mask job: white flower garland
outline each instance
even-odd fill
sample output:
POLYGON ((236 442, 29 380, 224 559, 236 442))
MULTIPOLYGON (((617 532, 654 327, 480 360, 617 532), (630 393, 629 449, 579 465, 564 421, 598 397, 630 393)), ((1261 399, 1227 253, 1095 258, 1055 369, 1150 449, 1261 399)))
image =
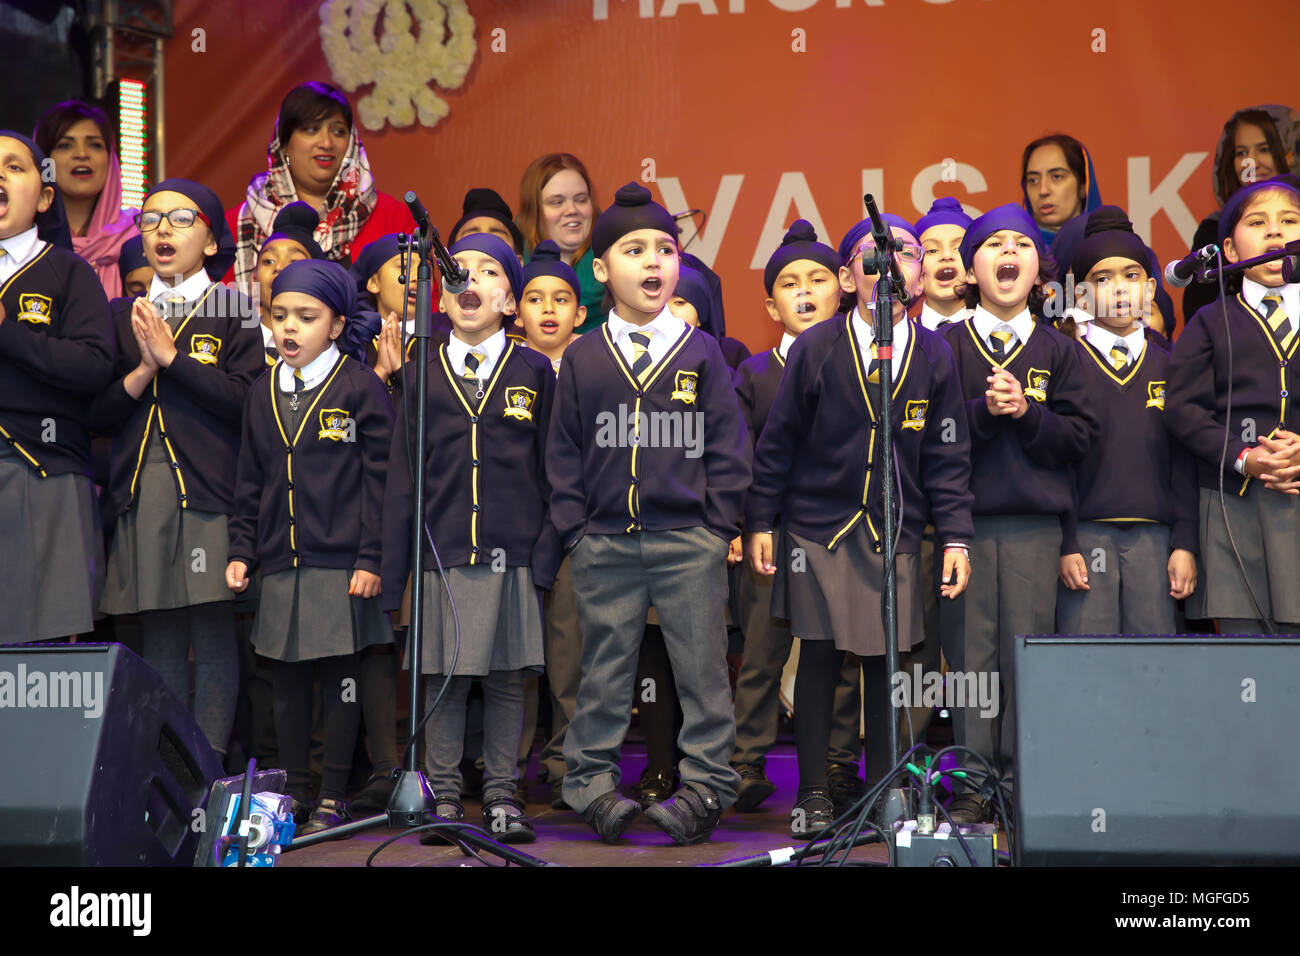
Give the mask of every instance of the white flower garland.
POLYGON ((374 88, 357 102, 357 114, 363 127, 373 130, 382 129, 387 121, 395 127, 409 127, 418 119, 421 126, 432 127, 449 114, 449 105, 428 86, 431 80, 445 90, 459 89, 476 57, 475 21, 464 0, 325 0, 320 9, 322 47, 335 82, 349 92, 371 83, 374 88), (376 42, 376 24, 383 13, 382 32, 376 42), (418 36, 411 31, 418 25, 418 36))

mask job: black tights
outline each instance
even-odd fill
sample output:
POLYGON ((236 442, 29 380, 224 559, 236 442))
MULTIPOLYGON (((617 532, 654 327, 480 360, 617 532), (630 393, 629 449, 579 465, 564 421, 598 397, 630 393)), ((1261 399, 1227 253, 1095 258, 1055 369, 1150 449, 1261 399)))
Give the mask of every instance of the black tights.
POLYGON ((301 803, 308 803, 309 759, 313 712, 312 701, 313 678, 318 676, 321 690, 324 734, 323 770, 320 797, 341 800, 346 799, 346 790, 360 719, 358 692, 359 655, 351 654, 299 662, 275 661, 273 674, 275 727, 279 756, 287 774, 287 792, 301 803))
POLYGON ((647 768, 652 771, 662 772, 671 775, 683 757, 676 744, 682 727, 683 719, 665 641, 660 627, 648 624, 640 647, 635 696, 641 730, 644 736, 647 750, 647 768), (649 687, 653 687, 654 700, 646 701, 649 687), (646 685, 646 679, 653 680, 653 685, 646 685))
MULTIPOLYGON (((837 649, 831 640, 801 640, 794 696, 794 731, 801 790, 827 787, 826 764, 835 690, 843 664, 844 652, 837 649)), ((860 658, 864 684, 862 699, 865 728, 865 776, 868 786, 872 786, 889 771, 893 764, 888 732, 890 685, 883 655, 860 658)))

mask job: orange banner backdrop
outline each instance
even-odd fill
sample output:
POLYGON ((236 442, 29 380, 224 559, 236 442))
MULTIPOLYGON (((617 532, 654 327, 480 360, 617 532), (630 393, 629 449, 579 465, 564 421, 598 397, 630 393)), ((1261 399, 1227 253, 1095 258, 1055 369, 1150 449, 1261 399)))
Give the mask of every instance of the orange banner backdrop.
MULTIPOLYGON (((547 151, 572 151, 588 164, 602 206, 631 178, 646 181, 670 210, 704 209, 709 220, 689 247, 723 276, 729 331, 757 351, 780 338, 762 307, 761 269, 790 220, 808 217, 832 246, 863 215, 862 192, 874 192, 885 210, 915 219, 935 196, 951 194, 978 211, 1021 198, 1018 167, 1023 144, 1046 132, 1068 131, 1091 150, 1103 201, 1121 204, 1164 259, 1185 252, 1196 223, 1214 208, 1210 169, 1221 126, 1236 108, 1256 103, 1300 101, 1294 58, 1280 42, 1298 25, 1294 0, 1256 0, 1246 6, 1164 0, 1043 3, 1038 0, 490 0, 467 0, 473 23, 472 63, 458 89, 439 88, 435 64, 373 52, 410 28, 409 9, 438 8, 437 0, 389 0, 371 38, 324 29, 343 65, 333 72, 322 47, 322 30, 362 0, 309 3, 177 0, 174 39, 166 46, 166 173, 200 179, 237 205, 251 176, 262 170, 279 100, 296 82, 323 78, 346 88, 366 70, 385 84, 406 75, 446 105, 437 125, 359 127, 379 189, 398 196, 413 187, 444 230, 457 220, 466 188, 493 186, 517 209, 520 176, 531 159, 547 151)), ((368 82, 349 94, 359 117, 361 98, 375 90, 368 82)), ((439 69, 456 73, 448 56, 439 69)))

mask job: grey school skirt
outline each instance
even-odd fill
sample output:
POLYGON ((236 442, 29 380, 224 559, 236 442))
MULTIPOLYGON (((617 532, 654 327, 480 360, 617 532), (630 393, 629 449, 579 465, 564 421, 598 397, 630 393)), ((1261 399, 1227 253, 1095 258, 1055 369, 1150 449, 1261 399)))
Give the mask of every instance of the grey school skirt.
MULTIPOLYGON (((530 567, 510 567, 495 573, 488 564, 445 569, 460 623, 460 648, 453 674, 468 676, 485 676, 491 671, 544 670, 541 595, 534 586, 530 567)), ((444 585, 436 570, 424 571, 424 620, 421 673, 446 674, 457 648, 455 623, 444 585)))
MULTIPOLYGON (((1275 492, 1258 484, 1245 499, 1228 492, 1224 501, 1233 536, 1250 585, 1265 614, 1275 622, 1300 623, 1300 498, 1275 492)), ((1253 618, 1257 615, 1232 550, 1224 524, 1218 490, 1199 489, 1200 546, 1197 589, 1187 601, 1187 616, 1195 618, 1253 618)))
POLYGON ((101 608, 104 613, 118 615, 232 600, 235 596, 224 583, 228 552, 227 515, 180 509, 175 479, 162 440, 155 431, 149 442, 139 478, 138 496, 134 505, 118 518, 107 566, 107 576, 101 608))
POLYGON ((342 569, 311 568, 300 567, 262 576, 260 601, 252 635, 253 646, 257 653, 273 660, 295 662, 357 653, 367 647, 394 642, 389 615, 380 609, 380 597, 365 599, 350 596, 347 592, 353 572, 342 569))
POLYGON ((0 643, 32 642, 88 633, 94 628, 95 606, 104 581, 103 540, 94 486, 87 475, 67 474, 42 478, 5 442, 0 442, 0 538, 7 559, 0 574, 0 643))
MULTIPOLYGON (((881 595, 884 559, 873 551, 865 521, 861 521, 831 552, 824 546, 783 529, 778 549, 773 558, 777 568, 773 585, 772 616, 790 620, 792 634, 802 640, 833 640, 837 648, 861 657, 882 656, 885 652, 881 595)), ((898 639, 900 653, 924 641, 920 587, 921 583, 919 554, 898 554, 896 562, 898 639)))

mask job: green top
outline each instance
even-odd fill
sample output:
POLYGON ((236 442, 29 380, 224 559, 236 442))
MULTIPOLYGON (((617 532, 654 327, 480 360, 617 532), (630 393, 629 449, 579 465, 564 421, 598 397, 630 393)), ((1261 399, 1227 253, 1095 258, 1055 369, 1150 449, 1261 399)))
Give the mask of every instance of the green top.
MULTIPOLYGON (((597 329, 604 324, 608 316, 608 312, 603 306, 606 287, 595 279, 593 268, 594 256, 592 249, 588 248, 581 258, 573 267, 581 287, 580 303, 587 308, 587 319, 575 327, 575 334, 583 334, 597 329)), ((525 265, 531 258, 531 249, 525 256, 525 265)))

